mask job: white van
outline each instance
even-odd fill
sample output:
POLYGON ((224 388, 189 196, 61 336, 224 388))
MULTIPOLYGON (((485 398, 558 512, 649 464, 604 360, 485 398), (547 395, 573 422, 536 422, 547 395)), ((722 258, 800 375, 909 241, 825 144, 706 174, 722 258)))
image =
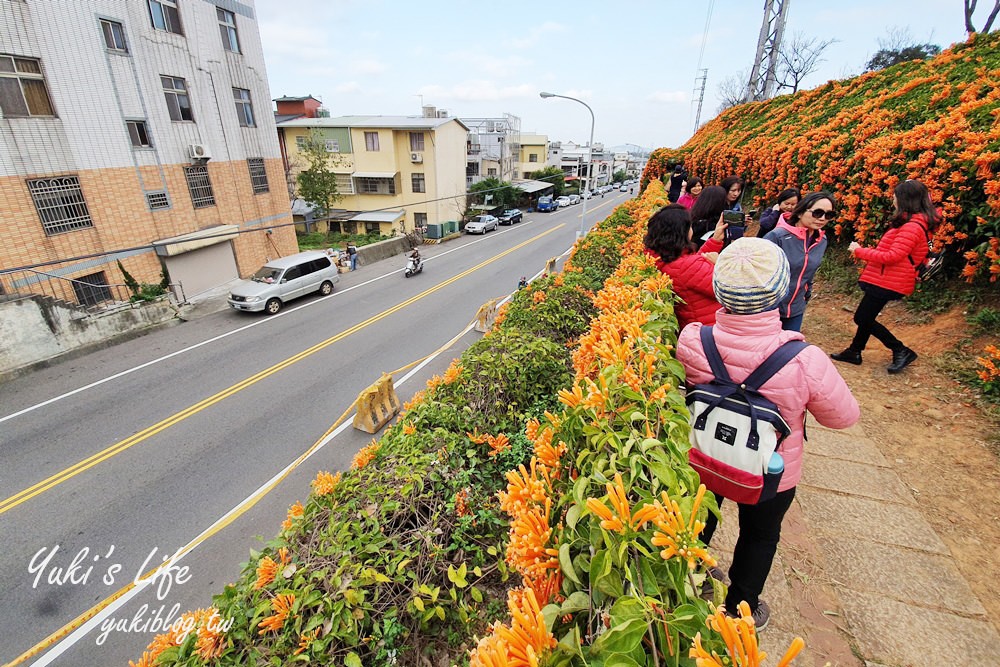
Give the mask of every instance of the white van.
POLYGON ((272 315, 278 313, 287 301, 315 292, 325 296, 333 292, 335 283, 339 281, 338 269, 324 251, 308 251, 270 261, 246 280, 241 281, 231 291, 228 302, 233 309, 244 311, 265 311, 272 315))

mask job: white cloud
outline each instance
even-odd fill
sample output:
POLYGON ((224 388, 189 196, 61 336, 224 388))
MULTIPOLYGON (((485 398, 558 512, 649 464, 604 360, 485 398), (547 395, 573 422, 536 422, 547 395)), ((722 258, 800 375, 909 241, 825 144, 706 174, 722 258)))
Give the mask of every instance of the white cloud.
POLYGON ((660 103, 664 104, 675 103, 681 103, 688 102, 688 93, 684 91, 658 91, 650 94, 646 97, 646 101, 654 103, 660 103))
POLYGON ((429 99, 468 102, 501 101, 520 99, 537 95, 536 87, 529 84, 523 84, 512 86, 498 86, 493 81, 479 80, 473 80, 446 86, 434 84, 421 87, 417 92, 429 99))

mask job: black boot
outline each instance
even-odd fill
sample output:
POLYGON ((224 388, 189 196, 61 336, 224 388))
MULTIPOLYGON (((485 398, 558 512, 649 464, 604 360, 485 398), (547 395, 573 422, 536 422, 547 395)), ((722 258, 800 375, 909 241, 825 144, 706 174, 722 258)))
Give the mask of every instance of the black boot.
POLYGON ((887 372, 891 374, 895 374, 900 372, 908 365, 912 362, 917 359, 918 355, 912 350, 904 346, 899 349, 893 351, 893 361, 887 368, 887 372))
POLYGON ((861 352, 849 347, 841 352, 830 354, 831 358, 837 361, 849 363, 855 365, 862 365, 862 357, 861 352))

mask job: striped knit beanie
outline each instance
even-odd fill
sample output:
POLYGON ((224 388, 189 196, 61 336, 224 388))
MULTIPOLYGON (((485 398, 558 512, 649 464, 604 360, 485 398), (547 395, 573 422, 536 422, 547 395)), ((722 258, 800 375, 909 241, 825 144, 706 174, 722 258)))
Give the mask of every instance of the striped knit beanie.
POLYGON ((788 292, 790 279, 788 262, 784 253, 776 244, 760 238, 744 237, 736 240, 719 254, 713 273, 713 287, 716 300, 730 312, 738 314, 753 314, 775 308, 788 292))

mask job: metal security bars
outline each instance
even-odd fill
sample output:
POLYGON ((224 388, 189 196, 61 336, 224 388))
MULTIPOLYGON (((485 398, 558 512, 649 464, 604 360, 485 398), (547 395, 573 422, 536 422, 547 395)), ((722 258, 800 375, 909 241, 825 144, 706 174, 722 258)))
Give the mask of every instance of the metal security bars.
POLYGON ((269 185, 264 160, 263 158, 248 158, 247 162, 253 193, 258 194, 269 192, 269 185))
POLYGON ((47 236, 80 229, 93 227, 93 223, 77 176, 62 176, 52 178, 28 180, 27 185, 47 236))
POLYGON ((194 208, 202 208, 216 205, 214 195, 208 173, 207 166, 192 166, 184 168, 185 176, 194 208))

